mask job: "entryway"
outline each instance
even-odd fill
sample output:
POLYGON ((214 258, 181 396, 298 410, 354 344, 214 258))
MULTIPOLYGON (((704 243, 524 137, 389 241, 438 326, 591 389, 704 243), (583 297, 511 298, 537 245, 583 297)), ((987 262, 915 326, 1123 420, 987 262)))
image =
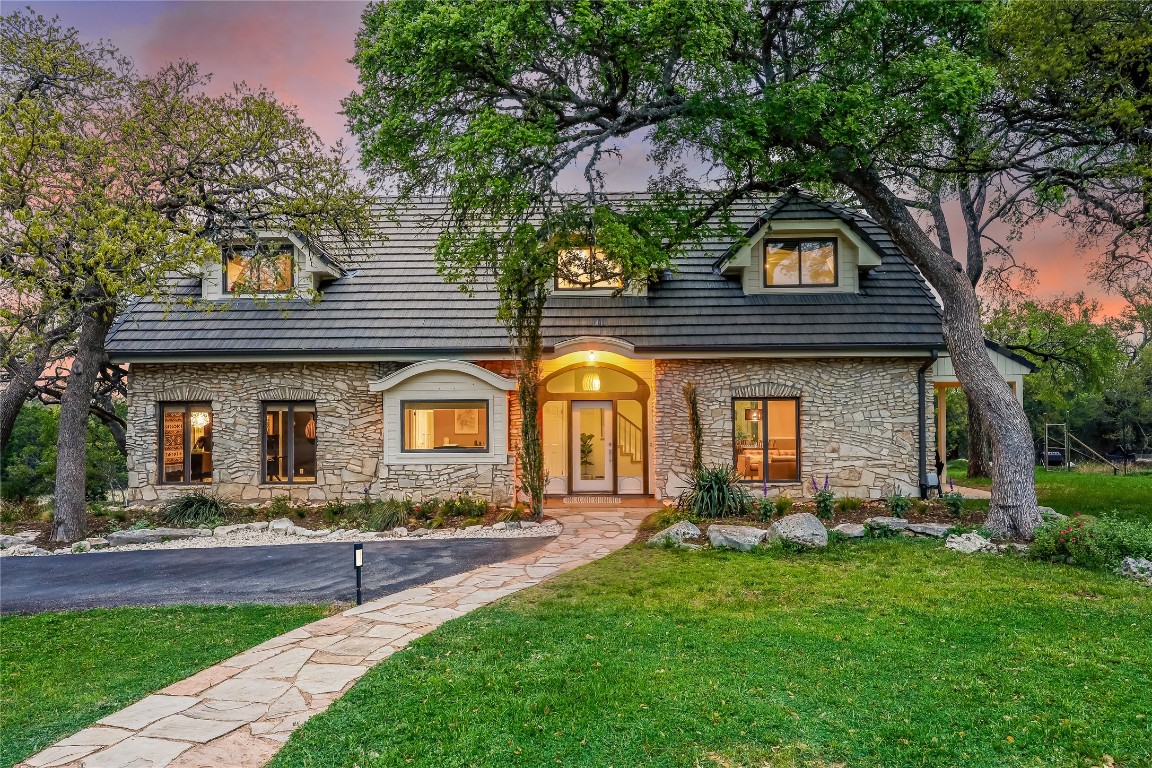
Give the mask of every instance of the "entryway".
POLYGON ((571 494, 616 495, 645 495, 648 491, 647 408, 649 388, 645 382, 627 370, 612 365, 591 363, 567 367, 546 378, 540 385, 541 415, 547 495, 566 496, 571 494))

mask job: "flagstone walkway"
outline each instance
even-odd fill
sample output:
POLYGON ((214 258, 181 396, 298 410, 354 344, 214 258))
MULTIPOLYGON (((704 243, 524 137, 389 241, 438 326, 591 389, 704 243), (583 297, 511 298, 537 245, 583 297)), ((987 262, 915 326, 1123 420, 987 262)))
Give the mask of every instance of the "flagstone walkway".
POLYGON ((531 553, 396 593, 281 635, 157 692, 36 754, 19 765, 30 768, 256 768, 266 763, 301 724, 326 708, 378 662, 445 622, 553 576, 604 556, 630 542, 640 521, 652 510, 586 509, 549 511, 565 528, 551 543, 531 553))

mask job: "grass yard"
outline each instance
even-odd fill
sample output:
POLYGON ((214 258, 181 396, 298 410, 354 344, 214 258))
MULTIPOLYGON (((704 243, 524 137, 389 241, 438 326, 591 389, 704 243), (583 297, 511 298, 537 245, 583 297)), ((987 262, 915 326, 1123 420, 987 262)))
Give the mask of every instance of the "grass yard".
MULTIPOLYGON (((1036 468, 1037 495, 1040 503, 1064 514, 1078 512, 1097 516, 1115 511, 1120 518, 1152 521, 1152 473, 1121 475, 1068 472, 1057 470, 1047 472, 1042 468, 1036 468)), ((966 478, 964 464, 955 462, 949 465, 949 473, 956 484, 979 488, 990 488, 992 482, 987 478, 966 478)))
POLYGON ((326 712, 306 724, 271 764, 274 768, 420 766, 683 766, 785 768, 792 766, 997 766, 1099 766, 1108 754, 1128 768, 1152 766, 1152 619, 1152 591, 1104 574, 1007 557, 957 555, 932 542, 880 541, 837 546, 822 554, 683 552, 632 547, 452 622, 381 663, 326 712))
POLYGON ((274 607, 227 607, 124 608, 0 617, 0 765, 8 766, 144 696, 274 636, 323 617, 328 609, 314 606, 274 607))

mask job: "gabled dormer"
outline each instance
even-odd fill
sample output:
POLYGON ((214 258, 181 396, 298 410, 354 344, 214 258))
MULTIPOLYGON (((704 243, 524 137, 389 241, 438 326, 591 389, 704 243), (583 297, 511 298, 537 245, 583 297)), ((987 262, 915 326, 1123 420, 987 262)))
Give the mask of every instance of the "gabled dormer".
POLYGON ((202 277, 203 298, 207 300, 226 300, 234 298, 260 296, 312 299, 323 284, 342 277, 345 272, 321 248, 297 233, 267 230, 258 232, 259 249, 251 242, 239 242, 221 247, 221 260, 205 265, 202 277))
POLYGON ((738 245, 730 249, 714 265, 722 275, 739 277, 745 294, 859 292, 861 273, 881 265, 882 259, 876 248, 851 222, 830 207, 814 205, 798 193, 792 193, 779 201, 747 231, 738 245))

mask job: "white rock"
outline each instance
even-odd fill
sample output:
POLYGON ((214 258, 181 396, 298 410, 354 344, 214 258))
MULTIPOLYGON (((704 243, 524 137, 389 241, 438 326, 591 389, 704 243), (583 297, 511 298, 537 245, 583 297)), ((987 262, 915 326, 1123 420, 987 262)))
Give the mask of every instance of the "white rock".
POLYGON ((677 545, 683 543, 688 538, 698 538, 701 534, 700 529, 690 521, 682 520, 655 534, 648 541, 649 546, 665 546, 671 544, 677 545))
POLYGON ((468 526, 464 528, 464 532, 467 533, 482 531, 485 526, 478 524, 476 525, 468 526))
POLYGON ((408 537, 408 531, 406 527, 400 526, 393 529, 394 534, 400 537, 408 537))
POLYGON ((287 518, 279 518, 269 523, 268 529, 273 532, 278 532, 286 535, 295 525, 287 518))
POLYGON ((541 524, 535 521, 522 521, 520 526, 524 529, 529 529, 539 527, 541 524))
POLYGON ((99 549, 107 549, 110 545, 106 538, 98 537, 91 537, 85 540, 90 544, 92 550, 99 549))
MULTIPOLYGON (((130 544, 152 543, 175 539, 199 538, 203 535, 199 529, 162 528, 148 529, 132 529, 110 533, 106 537, 112 547, 130 544)), ((208 536, 211 536, 211 531, 208 531, 208 536)))
POLYGON ((748 551, 762 542, 767 534, 765 530, 749 526, 713 525, 708 528, 709 539, 713 547, 732 549, 742 551, 748 551))
POLYGON ((863 523, 865 527, 875 530, 882 530, 901 531, 907 529, 910 523, 902 518, 887 516, 877 516, 868 518, 863 523))
POLYGON ((779 539, 804 546, 821 548, 827 546, 828 540, 827 530, 818 518, 810 513, 796 513, 781 518, 773 522, 767 532, 766 540, 773 541, 779 539))
POLYGON ((502 521, 497 522, 491 526, 491 530, 498 531, 504 530, 507 528, 507 524, 502 521))
POLYGON ((847 538, 862 538, 866 536, 866 529, 864 525, 856 523, 844 523, 836 526, 832 530, 839 533, 847 538))
POLYGON ((1056 512, 1053 508, 1045 506, 1038 506, 1038 511, 1042 519, 1046 521, 1050 521, 1052 520, 1059 521, 1068 519, 1067 515, 1056 512))
POLYGON ((939 538, 947 536, 954 526, 937 523, 909 523, 907 530, 918 535, 939 538))
POLYGON ((1117 569, 1117 573, 1122 577, 1129 578, 1152 586, 1152 561, 1144 558, 1125 557, 1117 569))
POLYGON ((410 537, 421 537, 425 536, 431 532, 430 529, 424 527, 420 527, 408 533, 410 537))
POLYGON ((946 541, 946 548, 966 554, 971 554, 983 551, 997 551, 995 545, 989 540, 974 532, 970 532, 959 535, 949 535, 946 541))
POLYGON ((71 550, 72 553, 85 553, 91 551, 92 547, 91 543, 86 540, 80 541, 73 544, 71 550))

